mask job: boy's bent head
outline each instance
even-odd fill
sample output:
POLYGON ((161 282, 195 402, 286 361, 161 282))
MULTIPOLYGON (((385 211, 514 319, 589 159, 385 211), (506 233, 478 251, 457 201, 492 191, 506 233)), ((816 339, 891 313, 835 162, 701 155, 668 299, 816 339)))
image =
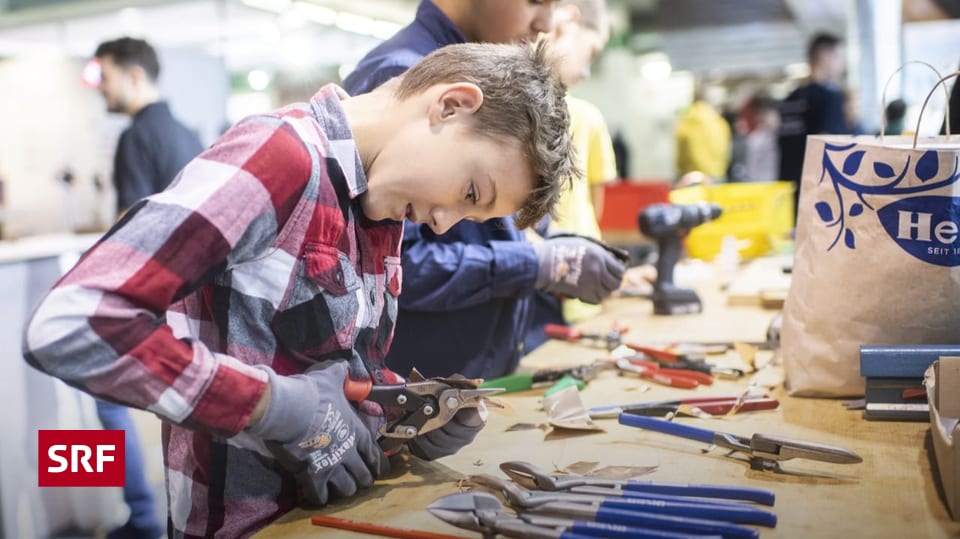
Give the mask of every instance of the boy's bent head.
POLYGON ((480 89, 479 104, 472 112, 471 131, 523 158, 527 170, 516 170, 514 178, 507 178, 511 183, 522 182, 532 177, 529 192, 516 215, 515 222, 519 229, 537 223, 544 215, 551 214, 562 188, 580 174, 573 161, 568 114, 564 100, 565 90, 549 62, 545 42, 534 45, 459 44, 447 46, 433 52, 405 73, 393 87, 396 99, 402 101, 428 91, 438 85, 459 83, 480 89))

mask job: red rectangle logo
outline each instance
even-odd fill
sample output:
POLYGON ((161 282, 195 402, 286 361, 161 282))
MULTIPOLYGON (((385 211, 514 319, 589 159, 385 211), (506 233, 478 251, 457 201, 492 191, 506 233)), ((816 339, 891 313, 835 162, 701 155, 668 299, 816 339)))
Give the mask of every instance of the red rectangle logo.
POLYGON ((106 487, 125 486, 125 432, 121 430, 38 430, 38 487, 106 487))

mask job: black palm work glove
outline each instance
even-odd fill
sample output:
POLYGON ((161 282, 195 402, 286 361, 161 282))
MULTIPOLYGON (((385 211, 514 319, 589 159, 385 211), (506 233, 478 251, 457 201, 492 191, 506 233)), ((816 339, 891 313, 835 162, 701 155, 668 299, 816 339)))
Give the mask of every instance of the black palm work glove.
MULTIPOLYGON (((485 425, 485 406, 482 411, 477 408, 470 407, 459 410, 443 427, 426 433, 411 440, 407 444, 411 454, 425 460, 432 460, 454 454, 462 448, 472 442, 485 425)), ((480 406, 484 406, 481 402, 480 406)))
POLYGON ((270 367, 258 366, 268 373, 271 395, 264 416, 247 431, 267 441, 267 445, 285 467, 296 474, 308 502, 315 505, 325 505, 331 495, 352 496, 359 488, 370 487, 374 479, 389 469, 389 463, 369 429, 344 395, 344 381, 347 374, 347 362, 339 361, 322 367, 314 368, 302 375, 278 376, 270 367))
POLYGON ((624 261, 611 250, 595 240, 577 236, 562 235, 548 238, 534 245, 539 264, 535 287, 550 293, 579 299, 587 303, 598 304, 619 287, 626 268, 624 261))

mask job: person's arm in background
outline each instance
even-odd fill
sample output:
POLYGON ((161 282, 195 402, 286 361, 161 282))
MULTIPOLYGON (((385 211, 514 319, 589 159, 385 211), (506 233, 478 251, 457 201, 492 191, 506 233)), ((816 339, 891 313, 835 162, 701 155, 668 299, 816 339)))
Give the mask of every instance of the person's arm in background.
MULTIPOLYGON (((438 242, 435 234, 424 225, 405 222, 402 261, 404 276, 404 289, 398 301, 403 309, 425 311, 445 311, 478 305, 495 298, 514 297, 531 293, 537 276, 538 262, 533 246, 526 241, 490 241, 483 243, 471 243, 464 241, 448 243, 438 242)), ((472 228, 484 225, 467 222, 456 225, 451 231, 470 233, 472 228)))
POLYGON ((617 179, 616 157, 608 128, 600 111, 594 107, 594 120, 589 133, 589 149, 587 157, 585 174, 591 188, 591 199, 598 224, 602 218, 604 202, 605 185, 617 179))
POLYGON ((98 397, 156 413, 171 422, 231 436, 244 428, 267 387, 267 373, 228 355, 213 352, 201 342, 177 338, 165 321, 167 307, 205 284, 228 265, 257 256, 272 243, 292 213, 312 173, 312 159, 291 126, 271 117, 252 117, 237 125, 202 155, 187 165, 172 188, 134 206, 60 281, 38 307, 25 333, 24 354, 29 364, 98 397), (283 164, 272 162, 270 156, 282 156, 283 164))
POLYGON ((607 182, 597 183, 591 185, 591 199, 593 206, 595 215, 598 222, 599 223, 602 217, 604 207, 605 189, 605 185, 607 182))

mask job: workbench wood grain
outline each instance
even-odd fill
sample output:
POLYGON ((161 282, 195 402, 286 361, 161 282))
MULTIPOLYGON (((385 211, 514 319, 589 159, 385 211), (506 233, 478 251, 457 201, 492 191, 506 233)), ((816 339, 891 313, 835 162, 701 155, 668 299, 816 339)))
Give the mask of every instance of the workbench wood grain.
MULTIPOLYGON (((542 425, 547 420, 540 407, 541 390, 503 396, 513 412, 491 414, 488 426, 474 443, 459 454, 429 464, 413 458, 397 463, 391 477, 354 497, 314 511, 297 509, 256 535, 260 538, 370 537, 365 535, 311 526, 309 515, 319 514, 469 537, 477 536, 444 524, 427 513, 425 507, 438 497, 459 491, 461 478, 474 472, 501 475, 498 464, 510 460, 525 460, 544 468, 563 467, 579 461, 597 462, 600 467, 657 465, 657 470, 643 478, 658 481, 741 485, 769 489, 776 493, 777 528, 761 528, 761 538, 849 538, 960 537, 960 524, 951 521, 937 488, 927 423, 866 422, 859 411, 848 411, 839 400, 791 398, 780 386, 772 393, 782 401, 778 410, 742 414, 722 419, 680 419, 689 424, 746 435, 761 432, 843 446, 863 456, 861 464, 837 465, 796 460, 782 464, 787 473, 753 471, 747 462, 716 451, 706 452, 704 444, 620 425, 614 420, 598 421, 607 431, 591 434, 547 433, 539 428, 508 430, 517 424, 542 425)), ((650 303, 636 298, 611 301, 604 315, 577 326, 586 331, 606 331, 614 321, 631 328, 626 337, 635 341, 709 340, 763 340, 773 312, 750 306, 728 306, 720 288, 698 283, 705 309, 703 314, 654 318, 650 303)), ((692 391, 653 386, 644 392, 645 382, 608 372, 591 381, 580 395, 586 406, 702 394, 742 391, 748 381, 724 381, 692 391)), ((593 360, 600 352, 575 343, 551 342, 525 358, 521 370, 579 364, 593 360)))

